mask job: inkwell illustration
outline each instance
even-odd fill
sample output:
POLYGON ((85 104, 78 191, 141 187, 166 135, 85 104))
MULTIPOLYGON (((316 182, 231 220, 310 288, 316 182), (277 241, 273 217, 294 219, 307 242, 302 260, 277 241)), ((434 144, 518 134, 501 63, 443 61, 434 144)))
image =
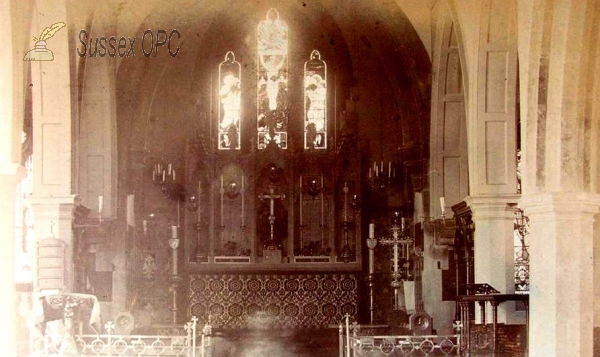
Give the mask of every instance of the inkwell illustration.
POLYGON ((54 59, 53 52, 46 48, 47 40, 51 38, 57 32, 67 24, 59 22, 45 28, 39 38, 34 37, 32 38, 36 41, 35 48, 27 52, 23 60, 26 61, 51 61, 54 59))

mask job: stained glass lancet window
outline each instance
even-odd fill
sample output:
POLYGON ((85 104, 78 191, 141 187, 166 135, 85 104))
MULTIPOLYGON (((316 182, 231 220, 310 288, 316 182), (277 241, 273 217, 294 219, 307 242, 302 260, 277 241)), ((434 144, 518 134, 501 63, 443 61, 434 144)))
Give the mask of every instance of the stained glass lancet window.
POLYGON ((529 254, 528 250, 529 246, 526 238, 529 233, 529 219, 520 208, 515 211, 514 232, 514 248, 515 266, 514 270, 515 288, 515 293, 520 294, 525 294, 529 293, 529 273, 530 269, 529 260, 529 254))
POLYGON ((258 149, 264 149, 272 140, 282 149, 287 149, 287 127, 289 115, 288 84, 288 28, 285 22, 279 18, 278 10, 272 8, 267 13, 266 19, 259 22, 257 30, 257 52, 258 56, 257 75, 257 119, 258 149))
POLYGON ((219 150, 240 150, 240 145, 241 91, 240 83, 241 75, 241 68, 240 63, 235 60, 234 52, 228 51, 224 60, 219 66, 219 115, 218 138, 218 146, 219 150))
POLYGON ((327 70, 326 63, 321 60, 320 54, 317 50, 313 50, 308 61, 304 64, 304 148, 327 149, 327 85, 326 81, 327 75, 327 70))

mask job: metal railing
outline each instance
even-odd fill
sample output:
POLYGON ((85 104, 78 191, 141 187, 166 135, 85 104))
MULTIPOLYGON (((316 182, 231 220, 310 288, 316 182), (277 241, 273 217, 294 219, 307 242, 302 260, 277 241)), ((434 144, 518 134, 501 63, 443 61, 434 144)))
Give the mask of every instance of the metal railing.
POLYGON ((339 324, 339 357, 382 356, 387 356, 394 353, 394 356, 459 356, 461 339, 459 334, 449 335, 374 335, 363 336, 359 335, 360 325, 350 325, 346 320, 346 326, 339 324))
POLYGON ((113 334, 115 327, 114 323, 110 321, 104 325, 106 334, 78 334, 72 335, 68 333, 46 333, 41 341, 33 344, 31 356, 41 357, 58 356, 84 356, 107 357, 147 357, 151 356, 160 357, 210 357, 212 353, 211 328, 209 324, 205 325, 201 332, 200 346, 197 346, 197 317, 193 318, 182 327, 185 334, 179 335, 171 333, 167 335, 125 335, 113 334))

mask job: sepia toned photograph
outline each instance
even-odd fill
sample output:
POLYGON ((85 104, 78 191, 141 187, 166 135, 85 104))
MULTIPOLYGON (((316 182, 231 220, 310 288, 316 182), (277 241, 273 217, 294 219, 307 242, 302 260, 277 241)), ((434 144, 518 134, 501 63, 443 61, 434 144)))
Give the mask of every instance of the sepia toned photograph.
POLYGON ((435 356, 490 357, 600 357, 600 197, 600 3, 596 0, 182 0, 168 2, 155 0, 0 0, 0 24, 5 45, 0 54, 0 219, 3 252, 0 261, 0 357, 102 356, 141 357, 416 357, 435 356))

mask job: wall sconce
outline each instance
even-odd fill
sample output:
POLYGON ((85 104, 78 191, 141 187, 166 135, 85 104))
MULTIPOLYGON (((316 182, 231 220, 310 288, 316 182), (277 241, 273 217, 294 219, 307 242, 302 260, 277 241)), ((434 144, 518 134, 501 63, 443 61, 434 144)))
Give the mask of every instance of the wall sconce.
POLYGON ((358 195, 354 194, 351 199, 350 205, 355 215, 359 213, 360 211, 360 201, 358 195))
POLYGON ((192 195, 188 197, 187 206, 188 210, 194 212, 192 211, 196 211, 198 208, 198 200, 196 196, 194 195, 192 195))
POLYGON ((226 186, 225 193, 230 199, 234 199, 238 197, 240 193, 239 189, 237 188, 237 184, 234 182, 232 182, 227 185, 226 186))
POLYGON ((320 186, 317 180, 318 179, 312 179, 308 181, 307 188, 307 192, 313 199, 314 200, 321 192, 323 183, 321 178, 321 184, 320 186))

